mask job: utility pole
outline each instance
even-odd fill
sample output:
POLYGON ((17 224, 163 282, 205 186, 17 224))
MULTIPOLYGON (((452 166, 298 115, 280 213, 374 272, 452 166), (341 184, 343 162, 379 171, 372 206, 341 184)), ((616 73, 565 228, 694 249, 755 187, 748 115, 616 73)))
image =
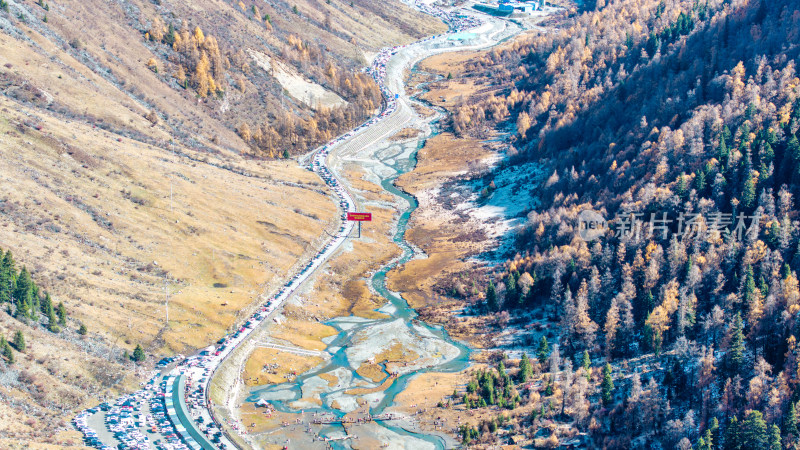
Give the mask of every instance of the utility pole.
POLYGON ((165 291, 165 297, 166 317, 166 321, 165 326, 168 326, 169 320, 169 294, 167 281, 165 275, 165 287, 164 285, 165 291))
MULTIPOLYGON (((165 300, 165 329, 169 324, 169 295, 167 275, 165 270, 164 280, 165 300)), ((173 187, 174 176, 171 170, 169 175, 170 181, 170 206, 171 216, 170 220, 174 220, 173 187)), ((169 248, 170 256, 174 257, 174 239, 170 239, 169 248)), ((174 145, 170 144, 170 149, 173 154, 173 158, 177 160, 177 156, 175 150, 174 145)))

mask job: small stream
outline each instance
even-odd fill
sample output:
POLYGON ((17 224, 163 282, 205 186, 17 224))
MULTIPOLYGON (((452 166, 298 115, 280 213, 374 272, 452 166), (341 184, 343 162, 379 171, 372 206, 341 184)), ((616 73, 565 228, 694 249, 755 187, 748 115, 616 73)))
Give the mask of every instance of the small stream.
MULTIPOLYGON (((414 375, 426 372, 456 372, 467 368, 470 350, 467 346, 450 338, 442 327, 428 325, 416 319, 417 314, 400 295, 387 289, 384 279, 389 271, 415 257, 415 250, 404 238, 410 216, 418 205, 414 197, 398 189, 394 184, 395 179, 416 167, 416 154, 427 139, 438 134, 438 122, 443 115, 440 111, 430 122, 431 128, 429 135, 404 143, 392 143, 376 152, 375 157, 385 166, 394 169, 393 174, 382 177, 381 184, 384 190, 405 200, 408 205, 399 217, 393 240, 402 250, 401 256, 385 265, 370 277, 369 284, 375 292, 386 300, 386 304, 377 310, 389 317, 375 320, 352 316, 335 318, 324 323, 338 330, 338 335, 326 339, 326 352, 333 356, 320 366, 287 382, 252 389, 246 401, 253 402, 266 398, 278 411, 294 413, 302 411, 340 417, 358 408, 356 397, 368 400, 370 414, 380 414, 394 404, 395 396, 405 390, 414 375), (388 377, 377 383, 360 375, 356 371, 363 361, 357 354, 364 350, 371 351, 373 356, 387 346, 387 338, 416 350, 424 361, 420 366, 404 372, 400 369, 394 378, 388 377), (345 394, 350 389, 361 387, 378 387, 388 379, 392 381, 390 386, 379 392, 355 395, 345 394), (327 373, 337 377, 338 383, 332 387, 318 375, 327 373), (305 400, 317 396, 322 402, 322 406, 305 400)), ((399 440, 426 441, 429 447, 445 449, 445 440, 439 436, 412 432, 389 422, 376 421, 381 426, 399 440)), ((345 436, 342 425, 327 425, 317 433, 328 438, 345 436)), ((332 448, 343 449, 350 448, 346 440, 331 442, 332 448)))

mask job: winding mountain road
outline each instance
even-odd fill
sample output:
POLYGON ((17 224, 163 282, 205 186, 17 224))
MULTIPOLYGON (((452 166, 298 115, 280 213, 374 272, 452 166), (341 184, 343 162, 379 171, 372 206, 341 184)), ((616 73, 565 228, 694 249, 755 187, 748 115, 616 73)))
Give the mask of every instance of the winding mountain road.
POLYGON ((74 423, 95 446, 105 448, 119 442, 134 448, 153 448, 152 442, 160 435, 166 443, 182 441, 189 448, 229 448, 254 446, 240 425, 237 413, 237 402, 242 370, 249 354, 258 346, 283 347, 266 339, 266 330, 273 321, 277 322, 284 303, 308 281, 313 278, 318 268, 336 254, 353 230, 355 224, 344 220, 345 212, 358 210, 358 203, 343 173, 342 166, 346 161, 356 161, 361 150, 397 133, 410 124, 425 120, 417 115, 405 91, 404 80, 405 71, 421 60, 437 53, 487 48, 518 33, 521 29, 513 23, 463 9, 458 13, 436 9, 423 3, 411 2, 412 6, 441 18, 451 27, 448 33, 427 38, 415 43, 381 50, 369 70, 381 88, 386 101, 381 114, 301 158, 300 162, 318 174, 330 187, 341 210, 339 231, 321 246, 317 254, 256 310, 236 332, 179 363, 173 368, 155 374, 142 391, 120 398, 106 411, 92 410, 79 414, 74 423), (187 386, 179 394, 180 401, 164 401, 164 413, 158 403, 179 379, 187 386), (475 35, 467 45, 447 38, 466 29, 475 35), (199 433, 211 440, 191 439, 199 433), (104 423, 108 430, 98 430, 99 423, 104 423), (140 409, 145 419, 138 419, 140 409))

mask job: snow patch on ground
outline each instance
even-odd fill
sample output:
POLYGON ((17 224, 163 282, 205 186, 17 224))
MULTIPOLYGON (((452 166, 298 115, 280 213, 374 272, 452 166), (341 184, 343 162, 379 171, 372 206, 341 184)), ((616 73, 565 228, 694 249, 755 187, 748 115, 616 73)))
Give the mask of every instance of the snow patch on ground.
MULTIPOLYGON (((496 188, 485 198, 480 197, 484 182, 478 180, 468 183, 471 193, 457 203, 454 210, 481 224, 488 237, 498 239, 499 247, 493 252, 500 256, 509 250, 514 231, 527 223, 527 213, 540 207, 541 201, 538 195, 538 190, 547 176, 546 170, 538 163, 531 162, 523 164, 501 167, 494 170, 491 179, 496 188)), ((490 164, 497 166, 502 157, 498 156, 489 160, 490 164)), ((448 194, 454 199, 458 197, 459 193, 448 194)), ((435 192, 433 196, 439 196, 441 192, 435 192)))

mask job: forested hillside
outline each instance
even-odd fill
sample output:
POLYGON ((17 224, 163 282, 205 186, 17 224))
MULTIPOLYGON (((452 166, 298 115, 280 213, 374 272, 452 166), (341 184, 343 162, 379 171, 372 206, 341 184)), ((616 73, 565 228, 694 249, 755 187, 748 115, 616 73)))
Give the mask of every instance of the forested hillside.
MULTIPOLYGON (((796 407, 800 397, 800 289, 800 236, 796 202, 800 192, 800 97, 797 71, 800 31, 800 4, 787 0, 769 1, 599 1, 592 11, 571 11, 551 21, 549 30, 528 36, 473 61, 468 70, 498 86, 510 86, 504 95, 477 97, 457 110, 450 125, 457 134, 483 136, 489 128, 514 123, 516 132, 506 164, 541 163, 552 174, 539 191, 544 207, 528 213, 528 224, 516 235, 517 254, 488 278, 484 303, 489 310, 506 310, 517 316, 541 315, 558 322, 558 342, 540 343, 541 362, 532 368, 540 383, 519 388, 526 398, 497 394, 514 420, 462 433, 466 441, 493 442, 503 429, 522 431, 545 446, 575 438, 609 448, 798 448, 796 407), (595 209, 609 221, 607 233, 588 242, 579 236, 579 211, 595 209), (518 403, 532 408, 521 415, 518 403)), ((495 387, 510 384, 504 369, 480 377, 475 391, 497 403, 495 387)))
POLYGON ((207 151, 232 150, 258 157, 276 157, 298 153, 364 120, 379 106, 380 98, 375 84, 359 70, 366 64, 367 56, 384 46, 407 42, 446 28, 441 22, 398 3, 392 6, 370 0, 355 2, 330 1, 266 2, 259 0, 211 2, 150 1, 106 2, 64 0, 56 2, 5 2, 0 9, 0 27, 5 51, 0 60, 0 89, 8 97, 54 111, 64 118, 101 123, 102 128, 159 144, 171 140, 207 151), (92 102, 76 103, 68 86, 72 83, 83 84, 89 71, 129 98, 124 106, 170 136, 147 134, 126 122, 108 121, 92 102), (50 58, 49 66, 24 71, 35 54, 50 58), (305 94, 312 86, 317 96, 305 94))

